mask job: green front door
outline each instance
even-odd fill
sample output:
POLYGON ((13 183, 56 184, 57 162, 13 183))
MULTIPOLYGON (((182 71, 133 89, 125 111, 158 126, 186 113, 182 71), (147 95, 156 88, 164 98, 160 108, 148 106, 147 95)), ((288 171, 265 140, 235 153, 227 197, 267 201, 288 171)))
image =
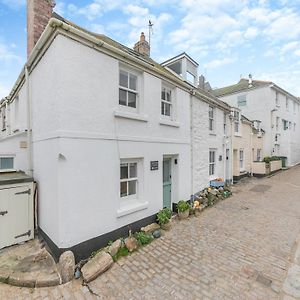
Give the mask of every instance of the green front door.
POLYGON ((163 162, 163 207, 166 207, 171 209, 171 159, 164 159, 163 162))

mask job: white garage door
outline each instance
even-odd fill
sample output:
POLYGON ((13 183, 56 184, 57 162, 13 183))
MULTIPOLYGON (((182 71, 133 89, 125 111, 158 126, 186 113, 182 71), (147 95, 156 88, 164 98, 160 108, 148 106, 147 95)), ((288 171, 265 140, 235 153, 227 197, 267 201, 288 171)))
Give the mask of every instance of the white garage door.
POLYGON ((33 216, 32 185, 22 185, 6 188, 0 188, 0 249, 4 247, 19 243, 33 238, 33 216))

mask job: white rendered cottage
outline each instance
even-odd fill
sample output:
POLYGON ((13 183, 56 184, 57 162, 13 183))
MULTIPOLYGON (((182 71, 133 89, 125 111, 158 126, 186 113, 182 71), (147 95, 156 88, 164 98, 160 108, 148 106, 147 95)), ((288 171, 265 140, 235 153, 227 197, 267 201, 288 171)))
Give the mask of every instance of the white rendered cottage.
POLYGON ((300 100, 274 83, 268 81, 252 80, 251 74, 249 79, 241 79, 237 84, 214 90, 214 94, 223 101, 234 107, 238 107, 244 115, 252 119, 261 120, 261 126, 265 129, 264 144, 264 156, 282 156, 287 157, 286 166, 292 166, 300 163, 300 100))
MULTIPOLYGON (((170 207, 181 199, 189 200, 192 194, 209 185, 209 180, 221 177, 231 180, 229 157, 226 171, 226 138, 224 131, 231 108, 213 96, 197 88, 196 81, 190 83, 181 75, 188 71, 185 67, 180 75, 167 67, 158 64, 149 57, 149 46, 142 33, 140 41, 135 45, 135 51, 116 42, 105 36, 91 33, 54 14, 41 34, 33 44, 29 29, 28 45, 35 48, 28 50, 28 60, 9 96, 2 100, 1 106, 3 130, 0 139, 0 158, 6 158, 2 171, 21 169, 34 177, 38 184, 39 199, 38 203, 39 229, 56 257, 66 249, 74 250, 77 259, 85 257, 93 250, 105 245, 108 241, 128 233, 129 228, 135 230, 154 220, 156 213, 163 207, 170 207)), ((40 14, 50 18, 52 8, 47 0, 41 7, 39 0, 29 0, 28 10, 29 26, 40 20, 35 14, 40 14), (48 11, 44 10, 48 2, 48 11)))

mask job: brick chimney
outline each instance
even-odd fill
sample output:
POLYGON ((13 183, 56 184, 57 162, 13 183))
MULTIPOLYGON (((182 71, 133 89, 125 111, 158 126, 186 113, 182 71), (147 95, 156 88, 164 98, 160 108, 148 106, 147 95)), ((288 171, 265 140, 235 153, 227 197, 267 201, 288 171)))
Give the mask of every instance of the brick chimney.
POLYGON ((55 5, 55 0, 27 0, 27 58, 31 53, 31 52, 38 40, 42 34, 52 15, 53 9, 55 5))
POLYGON ((142 32, 140 37, 140 41, 137 42, 134 46, 134 50, 145 56, 149 57, 150 55, 150 47, 149 43, 145 40, 145 37, 144 32, 142 32))

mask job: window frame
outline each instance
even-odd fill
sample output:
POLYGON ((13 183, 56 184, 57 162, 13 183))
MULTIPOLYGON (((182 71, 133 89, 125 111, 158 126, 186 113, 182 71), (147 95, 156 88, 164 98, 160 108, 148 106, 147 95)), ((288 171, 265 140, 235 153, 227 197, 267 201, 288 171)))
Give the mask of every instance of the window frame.
POLYGON ((238 107, 242 107, 247 106, 247 95, 245 94, 243 95, 241 95, 237 96, 237 105, 238 107))
POLYGON ((234 110, 234 133, 235 135, 239 135, 240 133, 240 111, 234 110))
POLYGON ((0 155, 0 173, 3 172, 1 173, 6 172, 10 172, 15 171, 15 156, 11 155, 0 155), (7 168, 5 169, 1 167, 1 163, 2 165, 1 161, 2 159, 6 159, 4 158, 12 159, 13 164, 12 168, 7 168))
POLYGON ((120 160, 120 164, 119 168, 120 174, 119 179, 120 183, 119 190, 119 197, 121 200, 138 199, 139 189, 139 164, 138 160, 120 160), (128 178, 121 178, 121 169, 122 165, 127 165, 127 170, 128 178), (130 177, 130 165, 132 165, 135 164, 136 166, 136 176, 134 177, 130 177), (121 184, 123 183, 126 182, 127 184, 127 192, 125 196, 122 196, 121 191, 121 184), (135 182, 135 194, 129 194, 129 183, 131 182, 135 182))
POLYGON ((239 166, 240 172, 245 171, 244 160, 245 160, 244 149, 239 149, 239 166))
POLYGON ((1 122, 1 131, 6 131, 7 123, 7 116, 6 105, 4 105, 0 108, 1 122))
POLYGON ((208 128, 211 133, 214 132, 215 132, 215 107, 211 106, 212 105, 209 105, 208 116, 209 120, 209 124, 208 128), (212 116, 211 114, 212 112, 212 116))
POLYGON ((161 87, 160 104, 160 116, 163 118, 174 120, 174 88, 172 88, 169 86, 164 84, 163 83, 161 87), (169 93, 170 97, 170 101, 167 100, 162 98, 163 90, 167 96, 167 92, 171 92, 169 93), (169 105, 170 107, 170 115, 163 113, 163 106, 164 108, 164 112, 166 112, 166 105, 169 105))
POLYGON ((139 86, 140 84, 139 79, 140 75, 132 69, 123 67, 124 66, 120 66, 119 69, 119 76, 118 95, 118 106, 124 108, 125 108, 131 111, 137 111, 139 107, 139 97, 140 93, 139 86), (121 73, 126 73, 127 75, 127 87, 121 85, 120 79, 121 73), (125 91, 126 93, 126 105, 120 103, 120 90, 125 91), (135 107, 127 105, 129 104, 129 93, 131 93, 135 94, 135 107), (130 88, 130 75, 135 77, 136 79, 136 83, 135 81, 136 88, 135 90, 130 88))
POLYGON ((257 161, 259 161, 260 162, 262 157, 261 153, 262 155, 262 149, 258 148, 257 148, 257 153, 256 157, 257 161))
POLYGON ((216 149, 209 149, 209 176, 215 176, 216 174, 216 151, 217 153, 216 149), (215 160, 211 161, 212 155, 211 157, 211 153, 213 153, 213 157, 214 159, 215 160))

